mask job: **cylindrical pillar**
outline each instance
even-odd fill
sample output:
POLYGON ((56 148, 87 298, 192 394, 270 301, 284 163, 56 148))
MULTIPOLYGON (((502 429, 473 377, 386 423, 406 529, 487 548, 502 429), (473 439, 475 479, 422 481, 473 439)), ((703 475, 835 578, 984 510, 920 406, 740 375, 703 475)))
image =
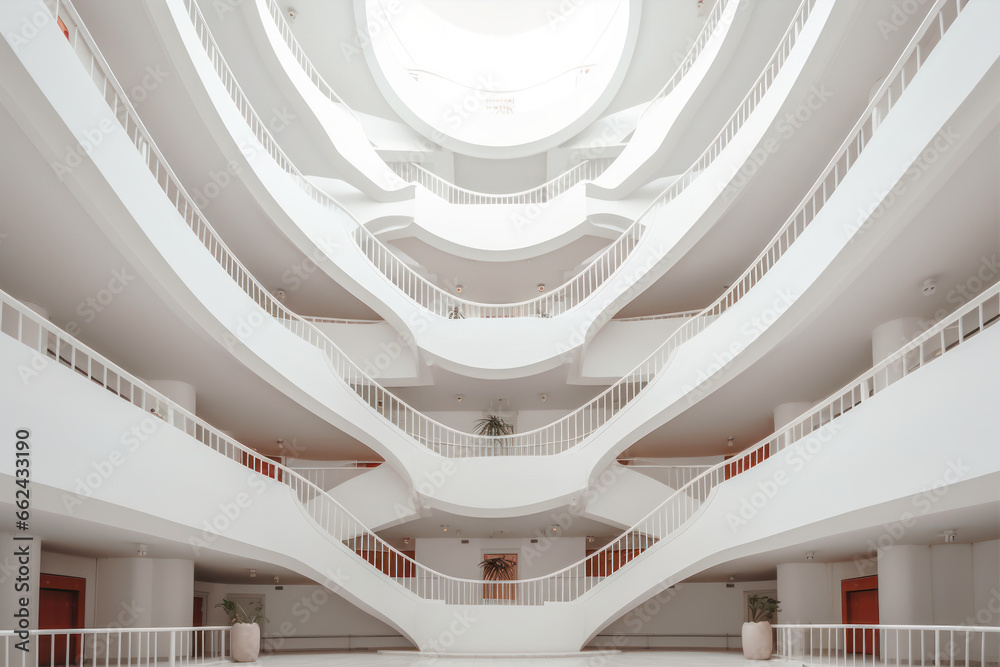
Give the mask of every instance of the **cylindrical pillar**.
MULTIPOLYGON (((931 550, 927 545, 904 545, 893 543, 878 550, 879 598, 879 623, 885 625, 933 625, 931 550)), ((896 637, 887 636, 883 633, 882 641, 883 653, 887 659, 899 659, 908 661, 912 655, 915 663, 922 658, 919 633, 914 633, 911 642, 907 642, 901 635, 898 639, 898 657, 896 637)))
MULTIPOLYGON (((826 563, 785 563, 777 565, 777 596, 781 603, 781 622, 793 624, 819 624, 837 622, 832 616, 831 580, 826 563)), ((810 636, 807 629, 791 632, 788 638, 792 644, 787 647, 787 655, 793 656, 808 655, 811 647, 810 636)))
MULTIPOLYGON (((179 405, 193 415, 196 415, 196 390, 194 386, 186 382, 171 380, 151 380, 147 382, 151 387, 179 405)), ((157 415, 171 421, 171 416, 166 405, 153 407, 157 415)))
MULTIPOLYGON (((908 317, 888 321, 876 327, 872 332, 872 353, 873 365, 877 365, 896 352, 924 330, 919 317, 908 317)), ((877 374, 875 378, 876 389, 881 389, 902 377, 903 373, 903 361, 897 361, 892 364, 883 372, 877 374)))
MULTIPOLYGON (((777 431, 793 421, 811 408, 813 404, 809 402, 791 402, 781 404, 775 407, 773 411, 773 418, 774 430, 777 431)), ((781 442, 777 444, 782 447, 790 445, 793 441, 789 438, 783 438, 781 442)))

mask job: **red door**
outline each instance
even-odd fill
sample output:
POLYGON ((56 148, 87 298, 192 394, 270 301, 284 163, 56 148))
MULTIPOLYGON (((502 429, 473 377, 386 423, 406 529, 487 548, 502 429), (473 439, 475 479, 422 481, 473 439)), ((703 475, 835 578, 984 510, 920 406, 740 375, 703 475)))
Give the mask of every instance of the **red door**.
MULTIPOLYGON (((85 579, 81 578, 42 574, 40 578, 39 611, 38 626, 40 630, 49 629, 74 629, 83 627, 85 579)), ((70 636, 68 644, 66 634, 55 638, 43 636, 37 639, 38 663, 39 667, 51 667, 78 664, 80 649, 80 635, 70 636)))
MULTIPOLYGON (((199 628, 204 626, 205 597, 193 597, 193 608, 192 627, 199 628)), ((192 656, 196 657, 201 655, 202 651, 202 647, 203 633, 195 631, 192 643, 192 656)))
MULTIPOLYGON (((842 616, 844 625, 877 625, 879 621, 878 590, 877 575, 855 579, 842 581, 842 616)), ((856 654, 879 655, 879 632, 869 629, 857 631, 847 630, 846 634, 847 652, 856 654)))

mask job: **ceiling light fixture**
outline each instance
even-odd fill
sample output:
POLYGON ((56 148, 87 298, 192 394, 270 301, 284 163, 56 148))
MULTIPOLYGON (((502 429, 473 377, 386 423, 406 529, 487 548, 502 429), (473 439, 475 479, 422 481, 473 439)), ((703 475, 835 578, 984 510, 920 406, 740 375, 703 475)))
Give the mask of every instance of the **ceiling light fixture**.
POLYGON ((455 291, 456 293, 461 294, 463 290, 463 286, 461 285, 456 285, 455 287, 455 291))
POLYGON ((285 440, 283 439, 277 439, 276 443, 280 449, 284 449, 285 447, 285 440))
POLYGON ((279 584, 280 580, 279 576, 275 576, 273 580, 274 582, 274 584, 279 584))
POLYGON ((727 443, 729 447, 733 447, 734 445, 734 437, 730 436, 727 441, 727 443))
POLYGON ((586 540, 588 544, 592 544, 595 540, 595 537, 593 536, 588 536, 587 535, 586 540))
POLYGON ((464 399, 464 396, 462 395, 457 395, 456 394, 455 399, 457 403, 462 403, 464 399))
POLYGON ((805 553, 805 560, 810 561, 814 560, 815 556, 815 552, 813 551, 809 551, 805 553))
POLYGON ((251 579, 256 578, 256 570, 254 569, 250 569, 250 575, 249 575, 251 579))
POLYGON ((950 530, 945 530, 943 534, 945 543, 953 543, 956 541, 957 535, 956 531, 952 529, 948 529, 950 530))
POLYGON ((404 537, 403 540, 403 544, 408 546, 409 544, 410 546, 411 538, 409 537, 404 537))
POLYGON ((289 19, 289 20, 293 21, 296 19, 297 13, 295 9, 293 8, 288 8, 287 14, 289 19))
POLYGON ((541 395, 540 393, 540 398, 541 402, 546 402, 547 400, 547 395, 546 393, 542 393, 541 395))
POLYGON ((145 544, 137 544, 137 554, 139 557, 143 557, 147 556, 149 547, 145 544))
POLYGON ((933 278, 929 278, 924 281, 921 289, 923 296, 929 296, 933 295, 936 291, 936 280, 933 278))
POLYGON ((537 288, 538 292, 544 292, 546 287, 544 283, 538 283, 537 288))
POLYGON ((440 526, 442 527, 443 532, 447 532, 449 527, 449 525, 444 524, 440 526))

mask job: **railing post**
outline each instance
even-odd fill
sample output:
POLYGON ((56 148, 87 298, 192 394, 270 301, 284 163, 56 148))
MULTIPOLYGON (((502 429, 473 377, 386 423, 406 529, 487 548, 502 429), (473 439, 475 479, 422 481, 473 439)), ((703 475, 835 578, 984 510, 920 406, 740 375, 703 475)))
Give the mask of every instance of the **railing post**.
POLYGON ((170 632, 170 640, 168 652, 168 663, 169 667, 175 667, 176 663, 176 631, 172 630, 170 632))

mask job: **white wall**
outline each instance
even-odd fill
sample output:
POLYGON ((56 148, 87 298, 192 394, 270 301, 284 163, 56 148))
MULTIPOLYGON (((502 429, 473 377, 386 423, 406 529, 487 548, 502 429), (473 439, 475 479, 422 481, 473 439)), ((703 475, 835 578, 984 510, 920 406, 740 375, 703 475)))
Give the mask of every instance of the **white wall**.
POLYGON ((195 593, 207 595, 207 625, 227 625, 227 618, 223 611, 214 607, 225 597, 232 595, 262 595, 268 621, 265 626, 265 650, 341 649, 371 647, 411 647, 410 643, 401 637, 397 631, 323 587, 316 585, 289 585, 279 588, 273 585, 227 584, 195 582, 195 593))
POLYGON ((528 538, 495 539, 487 538, 469 538, 469 544, 461 544, 460 538, 427 538, 415 540, 415 559, 420 563, 439 572, 459 577, 478 580, 482 578, 478 565, 486 553, 518 553, 518 579, 523 580, 551 573, 577 562, 586 556, 586 538, 550 538, 540 537, 538 544, 531 544, 528 538))
POLYGON ((778 586, 776 581, 737 582, 733 588, 727 588, 725 583, 683 583, 664 591, 631 610, 606 628, 591 642, 590 646, 649 646, 706 647, 739 649, 741 645, 740 636, 744 619, 744 592, 773 590, 778 586))

